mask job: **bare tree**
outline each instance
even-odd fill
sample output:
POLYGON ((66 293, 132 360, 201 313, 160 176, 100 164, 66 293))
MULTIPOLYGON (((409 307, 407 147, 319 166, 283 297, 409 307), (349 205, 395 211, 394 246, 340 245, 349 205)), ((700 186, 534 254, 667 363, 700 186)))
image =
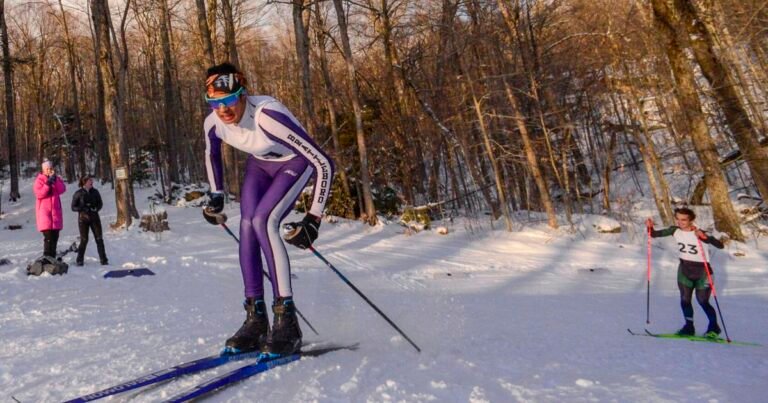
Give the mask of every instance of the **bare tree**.
POLYGON ((304 0, 292 0, 292 12, 295 42, 296 54, 300 65, 301 71, 302 109, 305 116, 305 123, 307 130, 312 136, 316 136, 316 131, 317 125, 314 111, 312 90, 309 51, 310 47, 309 34, 309 24, 305 21, 305 17, 310 15, 309 10, 308 1, 304 0))
POLYGON ((167 168, 169 179, 167 185, 167 194, 171 195, 172 181, 179 181, 178 159, 177 154, 180 148, 177 141, 178 122, 181 110, 180 101, 175 83, 175 63, 171 48, 170 15, 167 0, 156 0, 156 7, 160 33, 160 42, 162 51, 163 71, 163 84, 165 143, 165 153, 167 157, 167 168))
MULTIPOLYGON (((519 132, 528 164, 528 168, 531 172, 540 194, 541 200, 548 218, 548 223, 551 228, 558 228, 557 218, 550 194, 549 190, 549 186, 546 182, 541 168, 539 164, 539 160, 526 124, 526 119, 521 111, 518 95, 514 93, 508 82, 504 80, 504 87, 506 98, 512 110, 514 120, 519 132)), ((516 4, 514 8, 506 0, 497 0, 499 8, 503 17, 507 31, 509 40, 514 42, 515 38, 519 38, 518 18, 517 14, 521 11, 520 7, 516 4)), ((526 73, 529 77, 532 91, 536 92, 535 88, 537 85, 536 81, 533 77, 533 70, 526 73)))
MULTIPOLYGON (((99 58, 98 63, 105 81, 105 116, 107 124, 107 133, 109 140, 109 152, 111 160, 115 169, 122 169, 128 178, 115 178, 115 197, 117 209, 116 221, 112 224, 112 228, 129 227, 132 221, 133 194, 130 179, 127 150, 125 146, 125 116, 123 95, 124 91, 124 74, 115 72, 113 61, 113 55, 110 37, 112 27, 108 4, 107 0, 91 0, 90 4, 96 37, 95 41, 99 50, 99 58)), ((125 60, 122 60, 120 65, 124 65, 125 60)), ((129 8, 126 4, 126 13, 129 8)))
POLYGON ((716 12, 714 3, 710 0, 701 0, 696 2, 697 8, 689 1, 675 0, 675 5, 681 18, 679 22, 681 28, 685 27, 689 35, 696 60, 704 76, 710 84, 716 99, 724 114, 725 118, 749 168, 753 180, 759 192, 764 198, 768 197, 768 152, 759 145, 758 138, 758 131, 751 121, 744 105, 741 100, 737 91, 739 87, 732 73, 739 68, 730 66, 721 54, 725 50, 719 43, 719 37, 714 27, 713 20, 716 12))
POLYGON ((684 50, 684 46, 675 28, 675 15, 672 0, 652 0, 652 4, 656 27, 668 58, 677 87, 676 92, 691 130, 690 134, 704 172, 704 178, 711 201, 715 223, 717 229, 728 234, 733 239, 744 241, 744 236, 739 225, 739 219, 728 197, 728 187, 719 165, 717 149, 710 135, 698 96, 694 75, 690 64, 684 50))
MULTIPOLYGON (((165 189, 170 170, 175 181, 205 180, 198 160, 205 144, 198 127, 210 111, 201 99, 201 77, 206 67, 229 60, 255 81, 247 88, 274 95, 296 111, 319 142, 332 142, 343 194, 357 193, 361 216, 373 220, 382 195, 377 189, 391 189, 404 204, 440 201, 472 217, 487 209, 495 220, 520 207, 543 212, 552 227, 577 212, 611 211, 619 198, 633 202, 647 197, 668 224, 673 197, 695 201, 680 183, 681 173, 697 179, 704 166, 705 181, 693 195, 709 193, 718 226, 737 238, 738 217, 729 201, 728 188, 756 185, 764 197, 768 167, 764 141, 768 99, 768 8, 763 0, 449 0, 427 1, 399 0, 289 0, 250 2, 243 0, 198 0, 180 3, 167 0, 129 0, 130 8, 112 3, 113 27, 103 0, 97 9, 108 28, 94 27, 63 0, 43 2, 25 2, 2 11, 8 24, 3 59, 6 121, 12 118, 16 145, 3 138, 2 159, 13 153, 12 170, 53 151, 65 158, 67 171, 96 164, 96 175, 109 180, 114 169, 126 167, 137 176, 152 169, 165 189), (79 110, 82 129, 71 128, 63 139, 53 112, 79 110), (264 4, 280 4, 285 17, 269 28, 261 11, 264 4), (734 148, 747 164, 722 164, 716 151, 734 148), (86 153, 56 143, 78 135, 86 153), (611 185, 622 174, 628 174, 637 191, 611 185), (18 60, 24 54, 32 55, 28 64, 18 60), (336 10, 335 22, 324 21, 336 10)), ((240 186, 239 153, 226 146, 227 190, 236 196, 240 186)), ((128 210, 135 211, 130 186, 117 179, 116 193, 128 200, 128 210)))
POLYGON ((348 32, 347 20, 342 0, 333 0, 338 22, 339 32, 341 39, 344 60, 346 65, 355 120, 355 126, 360 166, 360 180, 362 188, 362 197, 364 202, 366 221, 371 225, 375 225, 377 222, 376 210, 373 202, 366 144, 362 118, 362 108, 360 98, 360 91, 357 81, 355 64, 354 63, 348 32))
MULTIPOLYGON (((240 69, 240 60, 237 46, 235 28, 235 15, 233 11, 233 0, 222 0, 221 7, 224 17, 224 47, 229 61, 240 69)), ((225 181, 228 193, 239 195, 241 183, 240 176, 240 167, 238 155, 233 147, 223 142, 222 147, 222 154, 224 166, 227 173, 225 181)), ((214 7, 209 7, 211 12, 217 9, 214 7)), ((215 26, 215 21, 213 25, 209 20, 209 27, 215 26)))
POLYGON ((337 111, 336 105, 338 94, 333 82, 328 62, 328 55, 326 50, 328 35, 325 23, 325 19, 321 12, 320 3, 316 1, 313 12, 315 19, 315 46, 317 50, 320 67, 322 75, 325 92, 325 105, 327 110, 330 133, 334 149, 336 152, 335 157, 339 179, 345 195, 351 195, 348 178, 346 172, 347 163, 339 139, 339 129, 336 117, 337 111))
POLYGON ((14 202, 20 198, 18 176, 19 176, 18 167, 16 143, 16 135, 14 103, 13 68, 9 45, 8 31, 5 18, 5 7, 4 0, 0 0, 0 40, 2 43, 2 66, 4 78, 5 94, 6 135, 7 139, 10 170, 10 190, 9 199, 14 202))
POLYGON ((213 45, 211 38, 212 34, 208 24, 206 11, 205 0, 195 0, 197 14, 197 20, 200 40, 205 58, 208 66, 212 66, 216 64, 216 62, 213 45))
POLYGON ((70 91, 72 95, 72 104, 71 108, 73 115, 73 130, 75 131, 77 142, 76 156, 79 169, 79 176, 82 177, 86 174, 85 149, 85 144, 86 138, 83 130, 80 109, 80 105, 76 67, 80 64, 77 60, 74 48, 75 46, 73 39, 70 33, 68 19, 62 1, 58 1, 61 16, 62 26, 64 27, 65 39, 65 43, 67 50, 69 79, 71 87, 70 91))

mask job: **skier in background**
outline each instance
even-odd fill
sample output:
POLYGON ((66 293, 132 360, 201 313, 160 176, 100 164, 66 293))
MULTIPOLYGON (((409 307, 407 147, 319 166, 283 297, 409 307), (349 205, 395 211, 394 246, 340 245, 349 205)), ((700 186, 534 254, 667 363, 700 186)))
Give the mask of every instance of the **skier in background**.
POLYGON ((302 221, 290 224, 295 230, 284 237, 286 241, 302 249, 309 247, 317 237, 324 206, 330 194, 334 168, 332 161, 314 142, 287 108, 274 98, 267 96, 248 96, 244 75, 230 63, 224 63, 208 69, 205 98, 212 110, 204 122, 205 160, 211 191, 210 201, 203 211, 206 220, 213 225, 223 224, 227 218, 221 213, 224 207, 222 158, 221 153, 222 142, 249 154, 241 190, 241 211, 239 257, 244 285, 246 320, 237 332, 225 342, 225 351, 232 352, 258 350, 273 354, 288 354, 299 351, 302 335, 297 319, 290 274, 290 262, 280 234, 280 223, 291 210, 311 176, 315 174, 312 206, 302 221), (273 323, 270 331, 265 305, 262 269, 262 252, 265 259, 272 284, 273 304, 273 323))
POLYGON ((41 173, 37 175, 33 188, 36 198, 36 203, 35 207, 37 230, 43 233, 44 241, 43 255, 51 258, 55 260, 57 253, 57 245, 60 231, 63 227, 63 219, 60 195, 66 191, 66 187, 63 181, 56 174, 52 162, 46 159, 41 165, 41 173))
POLYGON ((708 244, 720 249, 724 247, 721 241, 699 229, 693 223, 696 217, 694 212, 687 208, 677 208, 675 212, 676 225, 662 230, 655 230, 652 218, 647 218, 646 225, 651 232, 651 238, 664 237, 672 235, 678 243, 679 261, 677 280, 680 296, 682 312, 686 323, 676 334, 681 335, 695 335, 694 314, 692 303, 692 298, 694 290, 699 304, 707 315, 709 323, 705 336, 715 338, 720 334, 721 330, 718 325, 716 311, 708 301, 712 292, 705 269, 704 258, 709 265, 710 275, 712 275, 712 269, 708 244), (698 250, 700 244, 705 250, 698 250))
POLYGON ((72 198, 71 207, 72 211, 78 212, 78 224, 80 236, 80 243, 77 252, 76 265, 81 267, 84 263, 84 254, 88 242, 89 230, 93 232, 94 238, 96 243, 101 265, 107 265, 108 261, 105 250, 102 234, 102 227, 99 214, 103 204, 100 194, 93 186, 93 178, 89 176, 84 176, 79 181, 80 189, 76 191, 72 198))

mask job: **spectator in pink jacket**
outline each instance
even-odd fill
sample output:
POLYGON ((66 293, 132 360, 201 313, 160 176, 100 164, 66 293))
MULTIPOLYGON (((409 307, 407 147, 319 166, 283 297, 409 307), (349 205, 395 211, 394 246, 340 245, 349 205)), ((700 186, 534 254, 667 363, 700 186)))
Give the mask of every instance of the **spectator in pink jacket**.
POLYGON ((42 171, 37 177, 34 184, 34 192, 36 196, 36 219, 38 231, 42 232, 44 237, 44 255, 55 258, 60 230, 63 228, 63 219, 60 195, 64 193, 66 189, 64 182, 56 175, 51 162, 46 159, 42 164, 42 171))

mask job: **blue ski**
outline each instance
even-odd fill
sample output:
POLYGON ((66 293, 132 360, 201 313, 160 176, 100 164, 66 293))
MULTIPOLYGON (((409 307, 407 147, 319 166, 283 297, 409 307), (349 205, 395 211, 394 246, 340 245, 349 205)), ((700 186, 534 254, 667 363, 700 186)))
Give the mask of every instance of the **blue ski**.
POLYGON ((283 365, 296 361, 303 357, 316 357, 330 352, 344 349, 353 351, 357 349, 358 345, 355 344, 346 346, 332 346, 305 351, 290 355, 282 356, 271 356, 267 354, 260 356, 256 363, 243 366, 223 375, 211 379, 166 400, 166 403, 175 403, 184 402, 204 395, 219 389, 226 387, 250 377, 277 367, 283 365))
POLYGON ((181 364, 148 374, 102 390, 67 401, 64 403, 75 403, 88 402, 154 384, 186 375, 195 373, 223 365, 232 362, 252 358, 257 358, 262 354, 258 351, 245 353, 213 355, 181 364))
POLYGON ((269 370, 275 367, 289 363, 301 359, 301 353, 286 356, 270 357, 266 355, 260 357, 256 363, 244 366, 200 384, 177 395, 167 400, 166 403, 178 403, 188 401, 229 385, 240 381, 252 376, 269 370))

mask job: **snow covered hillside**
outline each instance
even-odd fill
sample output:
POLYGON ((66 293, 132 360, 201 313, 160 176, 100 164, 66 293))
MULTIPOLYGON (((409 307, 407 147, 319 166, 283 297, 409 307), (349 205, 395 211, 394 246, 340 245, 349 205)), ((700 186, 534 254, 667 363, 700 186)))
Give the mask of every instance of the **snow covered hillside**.
MULTIPOLYGON (((732 244, 713 257, 719 301, 731 339, 763 344, 762 348, 630 336, 626 328, 643 331, 646 313, 646 243, 641 227, 625 224, 621 234, 599 234, 592 225, 603 219, 593 216, 575 216, 579 231, 547 230, 543 223, 524 224, 523 216, 512 234, 499 229, 470 232, 458 221, 447 236, 428 231, 406 236, 398 224, 370 228, 350 221, 322 225, 316 248, 400 326, 424 350, 419 354, 312 253, 291 248, 297 306, 321 334, 303 326, 305 342, 360 345, 357 351, 340 351, 282 366, 214 394, 206 402, 572 402, 615 401, 766 402, 768 383, 768 253, 751 244, 732 244)), ((42 252, 42 237, 35 229, 31 180, 22 185, 22 204, 2 204, 5 214, 0 222, 0 257, 11 262, 0 266, 0 402, 54 402, 74 398, 165 367, 215 353, 243 321, 242 286, 235 241, 220 228, 205 223, 198 208, 166 207, 171 229, 159 239, 134 227, 127 231, 110 232, 107 225, 115 219, 114 195, 109 188, 98 186, 106 203, 102 213, 109 266, 99 266, 94 242, 88 245, 85 267, 75 267, 73 253, 64 258, 71 264, 68 275, 27 277, 24 267, 42 252), (156 276, 103 279, 108 269, 150 267, 156 276), (22 224, 22 230, 6 230, 9 224, 22 224)), ((654 240, 650 330, 665 332, 677 330, 683 323, 678 300, 674 240, 654 240)), ((156 402, 241 364, 237 363, 111 399, 115 401, 156 402)), ((67 212, 58 248, 63 249, 77 239, 76 214, 67 212)), ((227 206, 230 227, 237 233, 239 217, 237 205, 227 206)), ((696 323, 700 334, 706 327, 706 317, 695 304, 696 323)), ((147 189, 136 191, 138 207, 146 209, 147 189)), ((76 185, 72 184, 61 199, 67 211, 76 185)))

